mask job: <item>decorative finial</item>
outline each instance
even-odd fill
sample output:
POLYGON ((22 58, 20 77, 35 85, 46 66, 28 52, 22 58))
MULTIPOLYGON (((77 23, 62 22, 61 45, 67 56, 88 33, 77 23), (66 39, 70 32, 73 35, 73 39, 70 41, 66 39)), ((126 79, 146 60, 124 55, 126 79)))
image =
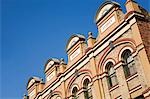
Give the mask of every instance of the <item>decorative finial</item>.
POLYGON ((110 48, 114 48, 114 46, 113 41, 109 41, 109 44, 110 48))
POLYGON ((41 79, 40 83, 43 83, 43 78, 39 78, 41 79))
POLYGON ((93 33, 92 32, 88 32, 88 38, 93 38, 93 33))
POLYGON ((74 71, 76 77, 80 76, 79 75, 79 73, 78 69, 75 69, 75 73, 74 71))
POLYGON ((60 64, 65 64, 64 58, 61 58, 60 60, 60 64))
POLYGON ((61 58, 60 61, 63 62, 64 62, 64 58, 61 58))
POLYGON ((92 32, 88 32, 88 36, 92 36, 92 32))
POLYGON ((24 92, 23 99, 28 99, 28 97, 24 92))

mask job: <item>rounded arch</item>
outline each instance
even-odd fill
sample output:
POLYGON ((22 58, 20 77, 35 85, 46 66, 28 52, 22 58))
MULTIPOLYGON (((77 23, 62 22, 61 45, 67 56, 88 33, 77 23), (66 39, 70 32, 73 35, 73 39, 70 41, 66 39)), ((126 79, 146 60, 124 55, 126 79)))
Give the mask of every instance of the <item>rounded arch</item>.
POLYGON ((95 20, 96 24, 103 16, 104 18, 104 14, 105 15, 109 12, 110 12, 112 8, 116 7, 120 7, 120 4, 116 2, 112 1, 105 1, 98 9, 95 16, 95 20))
POLYGON ((80 89, 76 87, 78 86, 73 86, 71 90, 71 96, 75 98, 76 99, 77 99, 77 95, 79 90, 80 89))
POLYGON ((79 75, 86 74, 87 74, 91 77, 92 77, 92 73, 91 70, 87 69, 83 69, 78 71, 79 73, 79 75))
MULTIPOLYGON (((134 40, 129 38, 123 38, 125 39, 121 39, 113 42, 114 46, 114 48, 120 46, 120 45, 129 43, 128 47, 129 45, 134 51, 136 49, 136 45, 134 40)), ((102 73, 101 66, 104 66, 102 64, 104 63, 105 59, 109 53, 113 50, 115 50, 110 48, 109 47, 108 45, 104 51, 104 53, 100 59, 98 65, 98 72, 101 73, 102 73)), ((117 54, 119 54, 118 52, 117 54)), ((119 57, 119 56, 118 55, 118 57, 119 57)), ((118 61, 118 60, 117 59, 117 61, 118 61)))
POLYGON ((77 88, 78 91, 79 89, 79 85, 77 84, 73 84, 71 87, 70 92, 73 92, 73 89, 76 88, 77 88))
POLYGON ((83 87, 84 84, 84 82, 87 78, 89 81, 90 82, 92 82, 92 78, 88 75, 85 75, 81 81, 81 86, 83 89, 84 85, 83 87))
POLYGON ((124 47, 120 50, 120 51, 118 55, 118 61, 121 61, 122 59, 122 53, 126 50, 132 51, 130 52, 133 53, 134 51, 134 49, 130 46, 126 46, 124 47))
POLYGON ((27 89, 35 83, 43 82, 42 78, 33 76, 34 77, 30 77, 27 83, 26 87, 27 89))
MULTIPOLYGON (((56 97, 60 97, 60 99, 62 99, 62 93, 59 91, 55 91, 53 92, 51 91, 48 97, 48 99, 52 99, 50 98, 54 99, 52 98, 55 97, 56 95, 56 97)), ((57 99, 58 98, 56 98, 56 99, 57 99)))
POLYGON ((102 72, 107 72, 107 67, 108 69, 107 65, 108 63, 112 63, 113 65, 117 63, 116 62, 113 58, 108 58, 110 59, 107 59, 104 63, 102 67, 102 72))
MULTIPOLYGON (((88 69, 83 69, 81 70, 77 70, 78 74, 78 76, 75 75, 73 76, 72 77, 70 81, 70 82, 67 87, 67 92, 69 96, 71 91, 72 90, 70 90, 74 84, 75 81, 77 77, 81 76, 82 75, 87 75, 85 76, 89 75, 87 76, 92 77, 92 72, 88 69)), ((78 85, 79 90, 81 87, 81 85, 78 85)), ((81 79, 81 81, 82 81, 82 80, 81 79)), ((81 84, 81 83, 80 82, 80 84, 81 84)))
POLYGON ((75 44, 79 41, 85 41, 85 36, 84 36, 80 34, 75 34, 71 36, 67 43, 66 47, 66 51, 67 51, 75 44))

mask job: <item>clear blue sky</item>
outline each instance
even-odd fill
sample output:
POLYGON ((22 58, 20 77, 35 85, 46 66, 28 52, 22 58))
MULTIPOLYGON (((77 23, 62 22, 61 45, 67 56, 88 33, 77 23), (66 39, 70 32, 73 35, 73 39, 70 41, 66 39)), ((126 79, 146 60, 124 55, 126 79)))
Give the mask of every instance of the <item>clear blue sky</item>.
MULTIPOLYGON (((97 36, 97 30, 96 26, 94 22, 94 18, 96 11, 100 5, 104 0, 2 0, 1 5, 1 9, 0 13, 1 17, 0 23, 1 21, 0 28, 1 32, 0 39, 1 44, 0 49, 1 52, 0 55, 1 56, 0 60, 2 60, 0 71, 1 75, 0 78, 0 99, 22 99, 23 94, 26 92, 26 85, 28 80, 31 76, 35 76, 44 77, 44 65, 48 59, 52 57, 59 58, 64 58, 67 62, 67 55, 65 51, 65 46, 66 48, 67 41, 72 34, 79 33, 84 34, 87 38, 88 31, 92 31, 94 34, 94 36, 97 36)), ((150 6, 148 2, 150 0, 135 0, 145 8, 150 11, 148 8, 150 6)), ((115 0, 122 5, 125 3, 125 0, 115 0)))

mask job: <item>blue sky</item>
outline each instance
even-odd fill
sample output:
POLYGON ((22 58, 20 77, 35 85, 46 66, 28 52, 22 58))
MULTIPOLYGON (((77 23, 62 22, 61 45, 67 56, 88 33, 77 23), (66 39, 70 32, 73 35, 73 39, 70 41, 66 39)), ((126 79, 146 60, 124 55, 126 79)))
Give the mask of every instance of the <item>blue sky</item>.
MULTIPOLYGON (((0 99, 22 99, 23 94, 26 92, 26 84, 28 80, 31 76, 35 76, 44 77, 44 65, 48 59, 52 57, 59 58, 64 58, 67 62, 67 55, 65 51, 65 46, 66 48, 67 41, 72 34, 80 33, 85 35, 87 37, 89 31, 92 31, 96 37, 98 35, 96 26, 94 22, 94 18, 96 11, 100 5, 104 0, 2 0, 1 5, 2 5, 0 9, 1 13, 0 28, 1 32, 0 39, 1 44, 0 48, 1 54, 0 52, 1 59, 0 57, 1 62, 0 71, 1 75, 0 78, 0 99)), ((150 5, 149 0, 135 0, 146 9, 150 11, 149 7, 150 5)), ((115 0, 123 6, 126 0, 115 0)))

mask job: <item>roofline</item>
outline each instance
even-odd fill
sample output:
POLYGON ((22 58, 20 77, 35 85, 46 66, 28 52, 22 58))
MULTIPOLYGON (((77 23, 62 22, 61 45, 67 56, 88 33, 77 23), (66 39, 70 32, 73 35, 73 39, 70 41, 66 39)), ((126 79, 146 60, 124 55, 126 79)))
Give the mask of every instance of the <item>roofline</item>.
MULTIPOLYGON (((79 37, 79 41, 80 40, 86 41, 84 40, 86 39, 84 35, 80 34, 73 34, 69 39, 66 46, 66 52, 71 48, 67 49, 67 48, 71 40, 75 37, 79 37)), ((75 42, 75 44, 76 44, 76 43, 75 42)))
MULTIPOLYGON (((94 19, 94 22, 97 23, 98 21, 103 18, 104 17, 102 17, 98 20, 96 22, 96 19, 100 10, 106 5, 109 4, 113 4, 112 8, 111 8, 108 12, 111 10, 113 10, 111 9, 115 6, 121 7, 120 4, 114 1, 105 1, 105 2, 101 4, 101 5, 96 12, 94 19)), ((103 16, 104 16, 109 13, 105 13, 103 16)))

